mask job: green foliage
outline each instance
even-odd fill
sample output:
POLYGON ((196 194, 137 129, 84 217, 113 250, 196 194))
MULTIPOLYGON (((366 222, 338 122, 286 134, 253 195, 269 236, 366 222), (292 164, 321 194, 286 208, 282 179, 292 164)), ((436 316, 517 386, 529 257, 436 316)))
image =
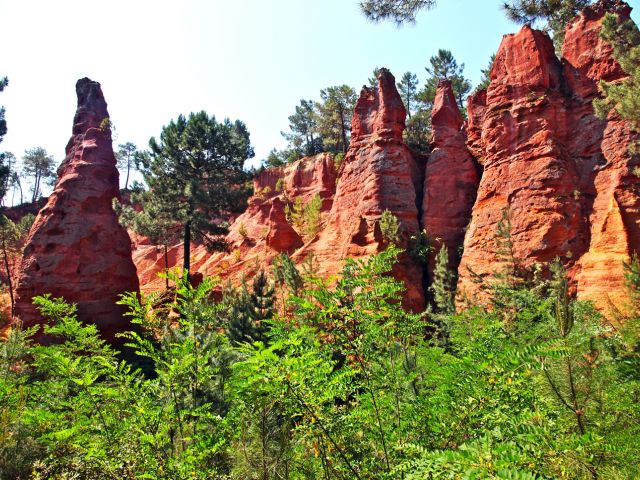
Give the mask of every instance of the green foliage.
POLYGON ((479 91, 484 89, 486 90, 490 83, 490 74, 493 67, 495 61, 496 55, 494 52, 491 56, 486 68, 481 70, 481 74, 482 74, 480 82, 475 91, 479 91))
POLYGON ((226 120, 220 122, 203 111, 191 114, 186 118, 182 115, 163 128, 159 141, 152 137, 149 143, 150 151, 139 156, 145 180, 159 208, 173 221, 182 226, 185 247, 184 258, 184 268, 188 271, 190 264, 190 244, 192 239, 199 241, 212 250, 226 248, 224 237, 228 228, 218 220, 232 213, 241 211, 249 194, 243 186, 247 177, 243 163, 254 155, 249 139, 249 133, 243 122, 226 120))
POLYGON ((430 66, 425 67, 428 77, 423 89, 418 94, 419 99, 426 105, 426 109, 430 111, 434 103, 438 83, 442 80, 447 80, 451 82, 454 95, 461 111, 465 116, 464 101, 466 97, 471 90, 471 82, 463 76, 464 64, 458 65, 450 50, 439 49, 437 55, 431 57, 429 61, 430 66))
POLYGON ((13 318, 15 305, 14 294, 14 287, 13 283, 18 274, 17 270, 19 258, 21 257, 24 244, 30 228, 36 217, 32 214, 27 214, 21 218, 19 222, 15 223, 9 219, 4 215, 0 215, 0 252, 2 256, 2 267, 7 281, 11 305, 11 317, 13 318))
POLYGON ((593 0, 506 0, 503 4, 503 8, 508 18, 513 21, 519 24, 532 24, 537 21, 541 21, 545 22, 544 29, 551 32, 557 49, 560 50, 564 39, 564 30, 568 23, 579 14, 582 9, 593 2, 593 0))
MULTIPOLYGON (((394 245, 367 260, 347 260, 342 272, 329 283, 309 274, 306 287, 291 258, 281 254, 273 264, 277 285, 291 294, 282 318, 274 312, 274 291, 263 272, 256 275, 251 293, 242 288, 241 302, 249 320, 232 329, 228 323, 228 302, 213 301, 214 280, 207 278, 196 288, 175 272, 170 274, 176 285, 175 296, 127 294, 122 300, 137 330, 124 335, 130 348, 151 362, 153 369, 145 375, 119 359, 116 351, 98 337, 96 326, 78 321, 74 307, 46 296, 35 301, 48 323, 43 330, 56 342, 36 346, 29 340, 36 330, 13 329, 7 341, 0 344, 0 478, 48 478, 339 479, 507 478, 518 479, 548 479, 639 478, 640 444, 638 330, 614 331, 591 305, 570 298, 567 279, 558 262, 549 266, 550 278, 508 283, 495 277, 490 291, 501 297, 488 308, 475 305, 457 313, 441 308, 437 324, 401 308, 403 286, 389 274, 400 252, 394 245), (268 339, 262 327, 269 323, 268 339)), ((626 267, 629 288, 638 295, 640 264, 635 257, 626 267)), ((441 247, 437 265, 446 266, 447 250, 441 247)))
POLYGON ((416 74, 409 72, 405 72, 400 80, 397 84, 397 87, 406 109, 408 117, 412 118, 412 112, 415 111, 418 103, 417 96, 417 89, 419 82, 416 74))
MULTIPOLYGON (((0 106, 0 144, 2 141, 4 136, 7 132, 7 126, 5 118, 5 108, 0 106)), ((0 92, 4 91, 4 88, 8 86, 9 82, 7 77, 0 77, 0 92)))
POLYGON ((373 22, 378 22, 386 20, 390 20, 394 22, 398 25, 415 22, 416 14, 422 9, 429 9, 435 6, 436 0, 362 0, 359 4, 362 11, 366 18, 373 22))
POLYGON ((316 154, 323 151, 323 141, 319 134, 318 123, 317 104, 312 100, 306 100, 302 99, 299 106, 295 106, 295 113, 288 118, 291 133, 282 132, 282 135, 288 140, 291 147, 299 157, 316 154))
POLYGON ((126 176, 124 189, 127 190, 128 188, 129 180, 131 169, 135 167, 136 161, 137 148, 136 145, 130 142, 125 142, 127 143, 118 145, 118 149, 116 153, 115 152, 118 167, 126 170, 126 176))
POLYGON ((327 87, 321 90, 320 95, 321 101, 315 105, 318 118, 317 123, 318 130, 321 134, 325 150, 334 153, 342 152, 346 154, 349 145, 349 141, 351 126, 351 121, 357 97, 356 92, 350 87, 346 85, 327 87))
POLYGON ((32 197, 31 201, 34 202, 40 198, 41 194, 41 186, 42 182, 52 185, 55 181, 56 175, 54 168, 55 161, 53 157, 48 154, 44 148, 37 147, 29 150, 26 150, 22 158, 23 166, 22 176, 26 178, 32 178, 32 197))
POLYGON ((239 291, 227 290, 223 303, 227 309, 227 336, 232 344, 260 342, 267 343, 269 326, 267 322, 273 318, 275 306, 275 287, 269 284, 268 279, 264 271, 260 270, 253 279, 251 294, 244 283, 239 291))
POLYGON ((410 246, 409 255, 417 262, 426 265, 428 262, 433 249, 433 239, 429 233, 425 230, 423 230, 410 237, 410 246))
POLYGON ((296 197, 292 205, 285 205, 285 215, 289 223, 307 240, 313 239, 317 234, 320 228, 322 199, 318 193, 306 203, 304 203, 302 197, 296 197))
POLYGON ((429 288, 433 296, 433 300, 438 313, 445 313, 450 314, 454 312, 455 308, 455 274, 449 269, 449 257, 447 247, 443 244, 436 257, 432 284, 429 288))
MULTIPOLYGON (((631 122, 636 131, 640 128, 640 31, 632 20, 621 22, 616 15, 608 13, 603 19, 601 37, 612 45, 615 58, 623 69, 629 76, 623 80, 615 83, 601 82, 599 86, 605 98, 595 100, 594 104, 597 114, 604 119, 612 109, 623 118, 631 122)), ((636 144, 634 150, 638 150, 636 144)))
POLYGON ((386 208, 382 213, 380 219, 378 221, 383 240, 388 244, 392 243, 397 244, 399 240, 399 223, 397 217, 386 208))

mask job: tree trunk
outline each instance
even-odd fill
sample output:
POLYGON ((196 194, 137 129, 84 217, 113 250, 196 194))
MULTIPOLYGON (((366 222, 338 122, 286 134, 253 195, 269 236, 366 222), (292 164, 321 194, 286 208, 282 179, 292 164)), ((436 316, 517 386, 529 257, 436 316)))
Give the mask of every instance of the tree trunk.
POLYGON ((341 107, 340 111, 341 125, 341 133, 343 145, 343 153, 346 155, 348 147, 347 144, 346 131, 344 115, 343 109, 341 107))
POLYGON ((189 276, 190 264, 190 252, 191 230, 191 220, 187 220, 184 226, 184 255, 183 266, 185 278, 186 281, 189 282, 190 274, 189 276))
POLYGON ((166 276, 165 281, 165 285, 167 291, 169 288, 169 283, 168 272, 169 268, 168 263, 168 248, 166 242, 164 245, 164 253, 165 273, 166 276))
POLYGON ((128 160, 127 163, 127 172, 124 189, 127 190, 128 188, 128 184, 130 173, 130 160, 128 160))
POLYGON ((11 276, 11 272, 8 260, 8 253, 7 253, 5 240, 3 238, 2 243, 2 248, 4 260, 4 263, 6 271, 7 279, 9 290, 11 306, 11 319, 15 318, 14 317, 14 312, 15 304, 14 300, 12 280, 11 276))

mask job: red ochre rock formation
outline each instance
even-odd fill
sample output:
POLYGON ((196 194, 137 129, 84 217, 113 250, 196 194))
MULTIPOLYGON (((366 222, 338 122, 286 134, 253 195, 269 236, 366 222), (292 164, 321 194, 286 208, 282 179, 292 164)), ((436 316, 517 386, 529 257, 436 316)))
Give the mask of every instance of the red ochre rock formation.
MULTIPOLYGON (((247 210, 232 221, 227 239, 229 252, 208 252, 204 246, 192 245, 191 269, 206 275, 215 275, 238 283, 244 276, 251 277, 258 268, 268 268, 275 256, 282 252, 292 254, 304 244, 302 236, 286 220, 285 205, 292 204, 298 196, 304 204, 318 194, 322 200, 323 217, 330 210, 335 191, 336 175, 332 155, 324 153, 299 160, 287 166, 269 169, 260 173, 254 181, 254 194, 249 200, 247 210)), ((137 239, 133 257, 139 272, 142 290, 147 292, 164 288, 164 280, 157 277, 157 273, 164 270, 164 251, 146 243, 144 239, 137 239)), ((169 248, 168 255, 169 267, 182 266, 182 244, 169 248)))
MULTIPOLYGON (((567 28, 562 59, 558 59, 549 36, 526 26, 518 33, 504 37, 491 72, 489 88, 471 95, 467 104, 468 120, 464 123, 447 84, 440 85, 433 114, 433 149, 425 167, 402 141, 406 113, 390 73, 383 69, 376 88, 363 88, 354 113, 351 145, 337 173, 330 155, 313 156, 284 167, 263 172, 255 181, 255 193, 246 212, 233 221, 228 239, 232 252, 212 254, 197 246, 191 264, 202 273, 236 280, 268 266, 276 254, 287 251, 298 264, 313 253, 319 274, 330 276, 340 272, 346 257, 363 258, 385 249, 378 221, 387 209, 399 219, 402 247, 409 248, 409 237, 424 228, 448 247, 453 267, 465 226, 464 251, 458 270, 460 291, 473 295, 480 292, 469 270, 487 278, 504 266, 497 231, 504 213, 508 213, 514 259, 523 268, 560 258, 567 267, 574 292, 581 298, 594 300, 605 313, 611 292, 623 291, 623 261, 640 248, 640 180, 633 172, 639 161, 628 153, 628 145, 639 136, 613 112, 605 121, 595 117, 591 101, 599 96, 597 82, 621 80, 625 75, 598 34, 605 11, 614 11, 623 19, 629 18, 630 8, 620 0, 601 0, 578 16, 567 28), (317 193, 323 198, 320 231, 310 239, 287 223, 284 208, 298 197, 306 203, 317 193)), ((405 253, 393 273, 408 286, 404 304, 418 311, 425 304, 423 269, 405 253)), ((135 255, 144 288, 163 286, 151 276, 163 267, 162 253, 141 244, 135 255)), ((170 250, 170 263, 181 263, 181 245, 170 250)))
POLYGON ((429 275, 433 272, 435 256, 441 245, 447 246, 450 267, 455 270, 458 265, 466 227, 470 218, 480 179, 478 168, 466 145, 466 135, 463 129, 464 121, 457 104, 450 81, 443 81, 438 85, 432 113, 432 143, 433 149, 426 165, 422 206, 422 226, 436 241, 436 249, 433 253, 429 267, 429 275))
MULTIPOLYGON (((405 125, 406 111, 396 88, 394 77, 387 69, 380 69, 377 88, 363 87, 354 112, 350 147, 341 165, 338 183, 331 210, 327 213, 325 226, 316 239, 301 249, 294 258, 299 258, 311 252, 316 256, 321 273, 332 274, 338 273, 346 257, 363 258, 382 251, 386 246, 380 231, 379 221, 383 211, 388 210, 399 220, 400 245, 407 248, 409 244, 409 237, 420 231, 416 189, 422 182, 423 174, 402 138, 405 125)), ((402 254, 393 274, 406 285, 405 305, 417 311, 424 307, 424 295, 422 281, 422 268, 406 254, 402 254)))
POLYGON ((624 73, 612 57, 611 50, 598 36, 605 11, 614 11, 623 18, 629 18, 630 9, 624 2, 605 0, 588 8, 567 27, 562 60, 556 58, 552 43, 544 33, 525 27, 517 34, 505 36, 496 57, 486 95, 479 93, 469 101, 469 148, 485 167, 465 242, 459 273, 461 290, 472 293, 476 290, 468 268, 485 277, 498 269, 503 260, 498 253, 497 227, 504 211, 509 215, 514 257, 520 266, 529 267, 538 262, 548 262, 559 256, 565 264, 579 298, 595 300, 597 305, 605 310, 609 299, 606 293, 623 291, 623 261, 640 248, 639 179, 631 172, 637 162, 628 152, 629 143, 639 137, 630 131, 628 123, 611 114, 607 120, 600 120, 594 114, 592 102, 598 95, 597 83, 601 80, 611 81, 623 78, 624 73))
POLYGON ((120 225, 112 206, 112 199, 118 195, 118 173, 114 156, 107 107, 99 83, 83 78, 76 83, 78 104, 71 138, 66 148, 66 156, 58 170, 58 179, 52 194, 38 215, 28 237, 22 261, 22 269, 17 288, 16 313, 26 326, 37 324, 43 320, 31 302, 33 296, 49 293, 54 297, 62 297, 78 306, 78 317, 83 321, 96 324, 104 338, 114 342, 114 334, 130 328, 130 322, 122 315, 124 307, 114 304, 124 292, 137 292, 140 287, 131 255, 131 241, 126 231, 120 225))
MULTIPOLYGON (((339 179, 331 155, 321 154, 300 160, 290 165, 264 171, 254 182, 254 196, 250 199, 248 209, 233 222, 227 237, 231 253, 207 253, 203 247, 195 247, 191 266, 204 274, 239 280, 244 275, 249 277, 259 268, 267 268, 277 253, 288 252, 298 264, 313 254, 320 275, 330 276, 340 272, 347 257, 360 258, 379 252, 386 247, 377 222, 386 208, 399 219, 403 246, 408 246, 408 237, 419 231, 417 187, 421 187, 423 175, 402 138, 405 125, 405 109, 396 88, 394 77, 384 69, 379 76, 378 88, 363 88, 353 116, 351 146, 341 165, 339 179), (313 238, 303 238, 303 233, 295 231, 285 219, 284 204, 292 205, 297 197, 305 204, 316 195, 322 198, 320 230, 313 238)), ((134 254, 144 291, 162 287, 162 280, 154 279, 154 274, 164 268, 163 253, 152 246, 139 245, 134 254)), ((405 281, 407 287, 406 304, 417 310, 424 306, 422 269, 405 254, 395 270, 397 277, 405 281)), ((170 265, 181 264, 180 245, 170 250, 170 265)))

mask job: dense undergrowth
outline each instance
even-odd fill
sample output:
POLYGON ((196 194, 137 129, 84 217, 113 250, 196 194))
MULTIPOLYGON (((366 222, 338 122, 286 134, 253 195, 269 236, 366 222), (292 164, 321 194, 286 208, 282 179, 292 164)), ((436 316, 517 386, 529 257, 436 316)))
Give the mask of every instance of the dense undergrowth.
POLYGON ((14 329, 8 341, 0 346, 0 478, 109 479, 458 479, 640 478, 640 368, 637 330, 640 278, 637 260, 626 267, 634 300, 622 323, 609 324, 590 305, 571 300, 560 268, 548 279, 497 278, 487 285, 494 300, 487 306, 467 305, 457 313, 409 314, 400 307, 401 286, 388 275, 398 253, 394 247, 367 261, 349 261, 333 287, 312 275, 299 276, 292 266, 275 271, 275 289, 262 279, 249 291, 226 295, 222 303, 212 302, 213 279, 194 288, 178 281, 173 302, 159 302, 157 298, 124 297, 139 332, 126 334, 127 344, 139 354, 134 364, 119 359, 118 353, 99 339, 95 326, 79 323, 74 308, 60 299, 41 297, 35 301, 51 324, 45 328, 61 342, 43 347, 28 340, 33 331, 14 329))

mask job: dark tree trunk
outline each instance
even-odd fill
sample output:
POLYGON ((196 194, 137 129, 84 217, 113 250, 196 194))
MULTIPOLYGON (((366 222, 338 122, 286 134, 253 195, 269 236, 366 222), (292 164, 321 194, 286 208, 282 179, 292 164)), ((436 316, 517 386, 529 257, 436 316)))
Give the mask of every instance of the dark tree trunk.
POLYGON ((184 226, 184 255, 183 268, 186 276, 185 280, 189 283, 190 257, 190 252, 191 230, 191 220, 188 220, 184 226))
POLYGON ((169 268, 168 263, 168 248, 166 242, 164 245, 164 253, 165 273, 165 286, 167 291, 169 288, 169 283, 168 272, 169 268))

